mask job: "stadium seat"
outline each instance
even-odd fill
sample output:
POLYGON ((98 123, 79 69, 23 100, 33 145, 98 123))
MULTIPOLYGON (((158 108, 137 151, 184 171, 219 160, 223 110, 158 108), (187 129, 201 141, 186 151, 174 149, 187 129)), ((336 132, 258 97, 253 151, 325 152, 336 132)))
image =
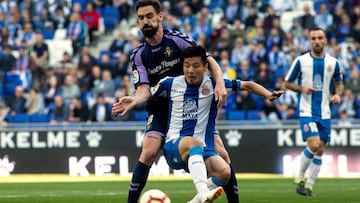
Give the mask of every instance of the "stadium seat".
POLYGON ((46 114, 33 114, 29 116, 29 122, 48 122, 49 120, 49 116, 46 114))
POLYGON ((133 120, 136 121, 146 121, 147 117, 147 112, 145 111, 137 111, 133 112, 133 120))
POLYGON ((241 110, 231 110, 233 111, 228 111, 227 114, 227 119, 230 120, 245 120, 245 112, 241 110))
POLYGON ((54 38, 55 32, 54 30, 46 29, 45 29, 41 31, 43 36, 44 40, 50 40, 54 38))
POLYGON ((103 13, 104 24, 105 30, 106 32, 113 31, 115 28, 118 22, 120 22, 120 15, 118 9, 116 7, 108 6, 104 8, 103 13))
POLYGON ((54 35, 54 39, 62 39, 60 40, 66 39, 67 31, 65 28, 63 29, 56 29, 54 35))
POLYGON ((16 114, 16 115, 11 117, 10 120, 10 122, 17 123, 24 123, 29 121, 29 116, 25 113, 18 113, 20 114, 16 114))
POLYGON ((260 120, 259 110, 250 110, 246 112, 246 120, 260 120))

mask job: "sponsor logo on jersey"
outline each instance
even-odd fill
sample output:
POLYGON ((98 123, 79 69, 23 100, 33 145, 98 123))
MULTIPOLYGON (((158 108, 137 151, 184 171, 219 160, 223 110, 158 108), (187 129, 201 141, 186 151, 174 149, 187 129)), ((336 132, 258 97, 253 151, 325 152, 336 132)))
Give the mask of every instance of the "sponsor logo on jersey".
POLYGON ((133 73, 133 79, 134 83, 138 83, 139 81, 139 74, 137 70, 134 70, 133 73))
POLYGON ((173 54, 173 49, 172 51, 171 47, 167 46, 166 48, 165 46, 164 55, 167 57, 171 57, 173 54))

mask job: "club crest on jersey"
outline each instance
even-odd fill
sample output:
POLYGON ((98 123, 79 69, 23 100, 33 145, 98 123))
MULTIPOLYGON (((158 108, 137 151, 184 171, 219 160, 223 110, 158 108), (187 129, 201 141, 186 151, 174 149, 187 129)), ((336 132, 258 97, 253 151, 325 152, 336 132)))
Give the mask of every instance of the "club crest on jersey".
POLYGON ((138 83, 139 81, 139 74, 137 70, 134 70, 133 73, 133 79, 134 83, 138 83))
POLYGON ((172 51, 171 47, 167 46, 168 47, 165 47, 164 55, 167 57, 169 57, 173 55, 173 49, 172 51))
POLYGON ((210 90, 208 86, 207 85, 203 85, 205 86, 202 86, 202 90, 201 91, 202 95, 205 95, 206 96, 210 94, 210 90))
POLYGON ((309 130, 309 126, 306 124, 304 124, 303 128, 304 132, 308 132, 309 130))

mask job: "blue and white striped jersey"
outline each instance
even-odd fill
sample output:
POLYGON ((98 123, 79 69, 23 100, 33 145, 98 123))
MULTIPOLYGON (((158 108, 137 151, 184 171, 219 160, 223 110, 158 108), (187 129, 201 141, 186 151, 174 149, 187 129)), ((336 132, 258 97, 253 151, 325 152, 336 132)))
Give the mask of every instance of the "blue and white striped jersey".
POLYGON ((313 93, 308 95, 304 93, 299 94, 299 100, 298 105, 299 113, 299 117, 311 117, 323 119, 331 119, 330 103, 331 85, 332 82, 337 82, 342 80, 342 75, 340 69, 339 63, 337 59, 327 54, 322 58, 316 58, 312 56, 310 52, 296 58, 292 64, 285 78, 285 81, 290 82, 294 82, 297 80, 298 84, 302 86, 312 86, 315 90, 313 93))
MULTIPOLYGON (((191 136, 196 137, 203 141, 205 149, 213 149, 214 145, 214 139, 215 123, 217 112, 217 103, 214 99, 214 93, 215 81, 209 76, 205 75, 201 84, 197 86, 193 86, 186 83, 185 76, 172 77, 167 77, 161 80, 156 86, 151 88, 151 92, 154 98, 159 97, 165 97, 169 98, 169 110, 168 131, 166 141, 174 140, 180 136, 191 136)), ((240 89, 241 81, 239 80, 234 81, 228 79, 224 79, 226 88, 230 91, 240 89)))

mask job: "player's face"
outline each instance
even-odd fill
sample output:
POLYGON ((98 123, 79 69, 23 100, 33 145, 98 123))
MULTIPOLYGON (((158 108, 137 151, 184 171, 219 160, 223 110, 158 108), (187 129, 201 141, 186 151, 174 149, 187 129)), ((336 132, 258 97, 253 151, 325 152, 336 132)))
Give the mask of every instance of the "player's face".
POLYGON ((158 30, 161 22, 162 20, 162 16, 161 14, 157 14, 155 10, 152 6, 146 6, 144 7, 140 7, 137 12, 138 22, 141 30, 145 37, 150 38, 154 36, 158 30))
POLYGON ((183 67, 183 71, 187 82, 191 85, 197 85, 201 84, 203 77, 204 74, 207 69, 207 65, 202 63, 201 57, 190 57, 184 59, 183 67))
POLYGON ((324 46, 326 45, 327 41, 325 34, 322 30, 314 30, 310 32, 310 42, 312 49, 313 53, 319 55, 323 53, 324 46))

